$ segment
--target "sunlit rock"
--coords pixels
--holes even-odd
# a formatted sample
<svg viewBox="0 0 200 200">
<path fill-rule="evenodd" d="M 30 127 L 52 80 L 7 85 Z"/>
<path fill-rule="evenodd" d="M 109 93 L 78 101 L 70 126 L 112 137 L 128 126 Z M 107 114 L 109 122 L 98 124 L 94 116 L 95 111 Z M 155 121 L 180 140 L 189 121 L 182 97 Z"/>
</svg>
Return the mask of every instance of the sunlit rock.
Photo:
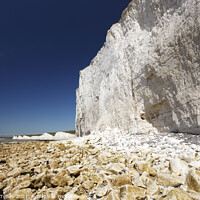
<svg viewBox="0 0 200 200">
<path fill-rule="evenodd" d="M 70 176 L 66 175 L 62 176 L 63 175 L 58 175 L 58 174 L 54 176 L 53 176 L 50 181 L 51 181 L 51 185 L 52 184 L 55 186 L 61 186 L 62 187 L 67 185 L 71 185 L 73 182 L 72 178 Z"/>
<path fill-rule="evenodd" d="M 124 200 L 128 200 L 132 199 L 134 200 L 141 199 L 146 197 L 146 190 L 138 187 L 132 186 L 124 186 L 120 188 L 120 194 L 122 199 Z"/>
<path fill-rule="evenodd" d="M 4 173 L 0 173 L 0 182 L 2 182 L 6 177 L 6 176 Z"/>
<path fill-rule="evenodd" d="M 200 172 L 196 170 L 191 169 L 188 174 L 187 176 L 186 183 L 187 183 L 188 189 L 196 191 L 196 192 L 200 192 Z"/>
<path fill-rule="evenodd" d="M 11 171 L 7 173 L 7 177 L 16 177 L 20 175 L 22 171 L 21 168 L 16 168 Z"/>
<path fill-rule="evenodd" d="M 174 189 L 170 191 L 164 199 L 165 200 L 192 200 L 192 199 L 189 195 L 188 193 L 181 189 Z"/>
<path fill-rule="evenodd" d="M 75 166 L 71 166 L 67 168 L 67 169 L 71 175 L 76 175 L 80 174 L 81 170 L 81 168 L 84 166 L 80 165 L 73 165 Z"/>
<path fill-rule="evenodd" d="M 119 192 L 115 190 L 111 190 L 104 198 L 101 199 L 104 200 L 121 200 L 120 193 Z"/>
<path fill-rule="evenodd" d="M 125 165 L 121 163 L 111 163 L 107 165 L 107 170 L 115 174 L 117 174 L 122 173 L 125 169 Z"/>
<path fill-rule="evenodd" d="M 131 176 L 128 174 L 121 174 L 123 175 L 119 175 L 112 179 L 112 185 L 115 186 L 119 187 L 125 185 L 132 185 Z"/>
<path fill-rule="evenodd" d="M 173 174 L 162 173 L 158 173 L 157 176 L 157 180 L 158 184 L 163 185 L 175 187 L 179 186 L 184 184 L 185 180 L 185 177 L 180 176 Z"/>
<path fill-rule="evenodd" d="M 82 185 L 84 189 L 85 188 L 87 190 L 89 190 L 93 188 L 94 186 L 94 182 L 89 180 L 85 181 Z"/>
<path fill-rule="evenodd" d="M 159 188 L 157 184 L 155 183 L 151 183 L 153 184 L 149 184 L 146 189 L 147 189 L 147 194 L 151 196 L 158 195 L 159 193 Z"/>
<path fill-rule="evenodd" d="M 179 159 L 180 158 L 174 158 L 176 159 L 171 159 L 170 162 L 170 167 L 171 171 L 177 174 L 178 175 L 186 176 L 189 170 L 188 164 L 184 161 Z"/>
<path fill-rule="evenodd" d="M 106 186 L 98 188 L 96 193 L 97 197 L 100 197 L 98 198 L 105 196 L 107 194 L 108 190 L 108 186 Z"/>
<path fill-rule="evenodd" d="M 138 1 L 133 0 L 123 13 L 120 21 L 112 26 L 108 32 L 106 38 L 106 42 L 97 55 L 91 62 L 89 66 L 80 71 L 79 86 L 76 92 L 76 132 L 78 136 L 88 135 L 94 132 L 101 132 L 106 131 L 109 127 L 112 131 L 116 128 L 123 132 L 132 133 L 176 132 L 200 133 L 200 115 L 199 111 L 200 85 L 199 40 L 200 42 L 199 26 L 200 10 L 199 1 L 189 0 L 181 0 L 177 1 L 171 0 L 163 1 L 152 0 Z"/>
</svg>

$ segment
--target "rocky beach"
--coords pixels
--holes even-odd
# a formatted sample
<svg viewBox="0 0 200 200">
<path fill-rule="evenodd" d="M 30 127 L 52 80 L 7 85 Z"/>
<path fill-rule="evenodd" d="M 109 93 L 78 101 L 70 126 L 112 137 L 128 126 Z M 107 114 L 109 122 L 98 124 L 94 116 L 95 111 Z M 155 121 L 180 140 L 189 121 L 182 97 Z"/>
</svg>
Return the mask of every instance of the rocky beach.
<svg viewBox="0 0 200 200">
<path fill-rule="evenodd" d="M 62 132 L 57 133 L 53 136 L 46 133 L 41 136 L 14 136 L 15 141 L 0 143 L 0 199 L 13 200 L 122 200 L 200 200 L 200 70 L 200 0 L 132 0 L 124 11 L 119 22 L 113 25 L 108 32 L 104 45 L 91 62 L 89 66 L 80 71 L 79 86 L 76 92 L 76 136 L 67 134 L 65 139 Z M 21 143 L 20 140 L 28 140 Z"/>
<path fill-rule="evenodd" d="M 94 134 L 80 138 L 76 138 L 65 141 L 51 141 L 47 142 L 41 141 L 5 143 L 1 143 L 0 150 L 0 191 L 1 199 L 38 199 L 92 200 L 98 199 L 107 200 L 132 200 L 137 199 L 150 200 L 170 200 L 174 199 L 181 200 L 195 200 L 200 199 L 200 148 L 199 143 L 200 139 L 198 135 L 178 134 L 171 134 L 167 133 L 157 134 L 152 133 L 148 134 L 132 134 L 122 133 L 116 129 L 111 132 L 108 130 L 103 133 Z"/>
</svg>

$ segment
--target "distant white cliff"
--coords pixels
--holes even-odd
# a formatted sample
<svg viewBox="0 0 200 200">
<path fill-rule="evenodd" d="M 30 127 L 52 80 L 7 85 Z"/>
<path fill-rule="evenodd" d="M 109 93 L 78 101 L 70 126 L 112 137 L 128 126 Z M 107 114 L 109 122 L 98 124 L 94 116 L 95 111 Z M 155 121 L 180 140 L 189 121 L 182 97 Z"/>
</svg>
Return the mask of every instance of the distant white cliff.
<svg viewBox="0 0 200 200">
<path fill-rule="evenodd" d="M 52 136 L 51 134 L 47 133 L 45 133 L 39 136 L 26 136 L 28 135 L 20 136 L 13 136 L 13 138 L 11 139 L 16 140 L 64 140 L 71 139 L 76 137 L 77 136 L 69 133 L 62 132 L 58 132 L 54 135 L 56 136 Z"/>
<path fill-rule="evenodd" d="M 142 133 L 151 131 L 168 132 L 179 132 L 200 133 L 200 0 L 133 0 L 128 7 L 123 13 L 120 21 L 112 26 L 107 35 L 105 44 L 87 68 L 83 69 L 80 73 L 79 87 L 77 91 L 76 124 L 76 132 L 78 136 L 86 135 L 92 132 L 103 131 L 108 128 L 112 129 L 116 128 L 122 131 L 133 133 Z"/>
</svg>

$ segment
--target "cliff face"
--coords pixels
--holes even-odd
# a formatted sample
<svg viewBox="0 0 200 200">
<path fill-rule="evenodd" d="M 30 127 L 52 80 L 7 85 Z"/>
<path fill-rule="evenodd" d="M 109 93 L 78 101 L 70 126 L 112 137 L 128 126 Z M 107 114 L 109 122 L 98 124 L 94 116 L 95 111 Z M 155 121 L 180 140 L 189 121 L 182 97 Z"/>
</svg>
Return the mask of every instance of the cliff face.
<svg viewBox="0 0 200 200">
<path fill-rule="evenodd" d="M 92 61 L 90 65 L 80 72 L 79 88 L 77 90 L 76 131 L 79 136 L 85 135 L 93 131 L 103 131 L 108 127 L 112 129 L 117 128 L 123 131 L 138 133 L 148 132 L 152 130 L 162 132 L 166 131 L 179 132 L 200 133 L 200 0 L 133 0 L 128 7 L 123 13 L 120 21 L 112 26 L 107 35 L 105 44 Z"/>
</svg>

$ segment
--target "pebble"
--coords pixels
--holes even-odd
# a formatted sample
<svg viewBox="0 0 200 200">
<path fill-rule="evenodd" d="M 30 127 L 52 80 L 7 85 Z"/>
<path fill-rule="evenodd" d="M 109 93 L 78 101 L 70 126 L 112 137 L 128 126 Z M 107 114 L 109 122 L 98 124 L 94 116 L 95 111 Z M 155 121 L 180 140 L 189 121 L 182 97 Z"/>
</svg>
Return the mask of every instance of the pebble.
<svg viewBox="0 0 200 200">
<path fill-rule="evenodd" d="M 198 138 L 192 137 L 186 134 L 171 134 L 167 133 L 157 134 L 126 134 L 115 130 L 113 134 L 109 132 L 99 133 L 66 141 L 40 142 L 32 142 L 5 144 L 1 144 L 2 153 L 0 156 L 0 160 L 4 160 L 1 165 L 0 181 L 1 179 L 0 190 L 5 195 L 11 194 L 11 199 L 15 199 L 22 195 L 27 194 L 32 197 L 40 197 L 45 196 L 47 199 L 50 195 L 54 199 L 66 199 L 95 200 L 99 198 L 103 200 L 116 199 L 128 199 L 132 198 L 149 200 L 150 199 L 191 199 L 200 195 L 200 174 L 199 172 L 200 162 Z M 190 138 L 196 141 L 196 144 L 189 144 Z"/>
</svg>

